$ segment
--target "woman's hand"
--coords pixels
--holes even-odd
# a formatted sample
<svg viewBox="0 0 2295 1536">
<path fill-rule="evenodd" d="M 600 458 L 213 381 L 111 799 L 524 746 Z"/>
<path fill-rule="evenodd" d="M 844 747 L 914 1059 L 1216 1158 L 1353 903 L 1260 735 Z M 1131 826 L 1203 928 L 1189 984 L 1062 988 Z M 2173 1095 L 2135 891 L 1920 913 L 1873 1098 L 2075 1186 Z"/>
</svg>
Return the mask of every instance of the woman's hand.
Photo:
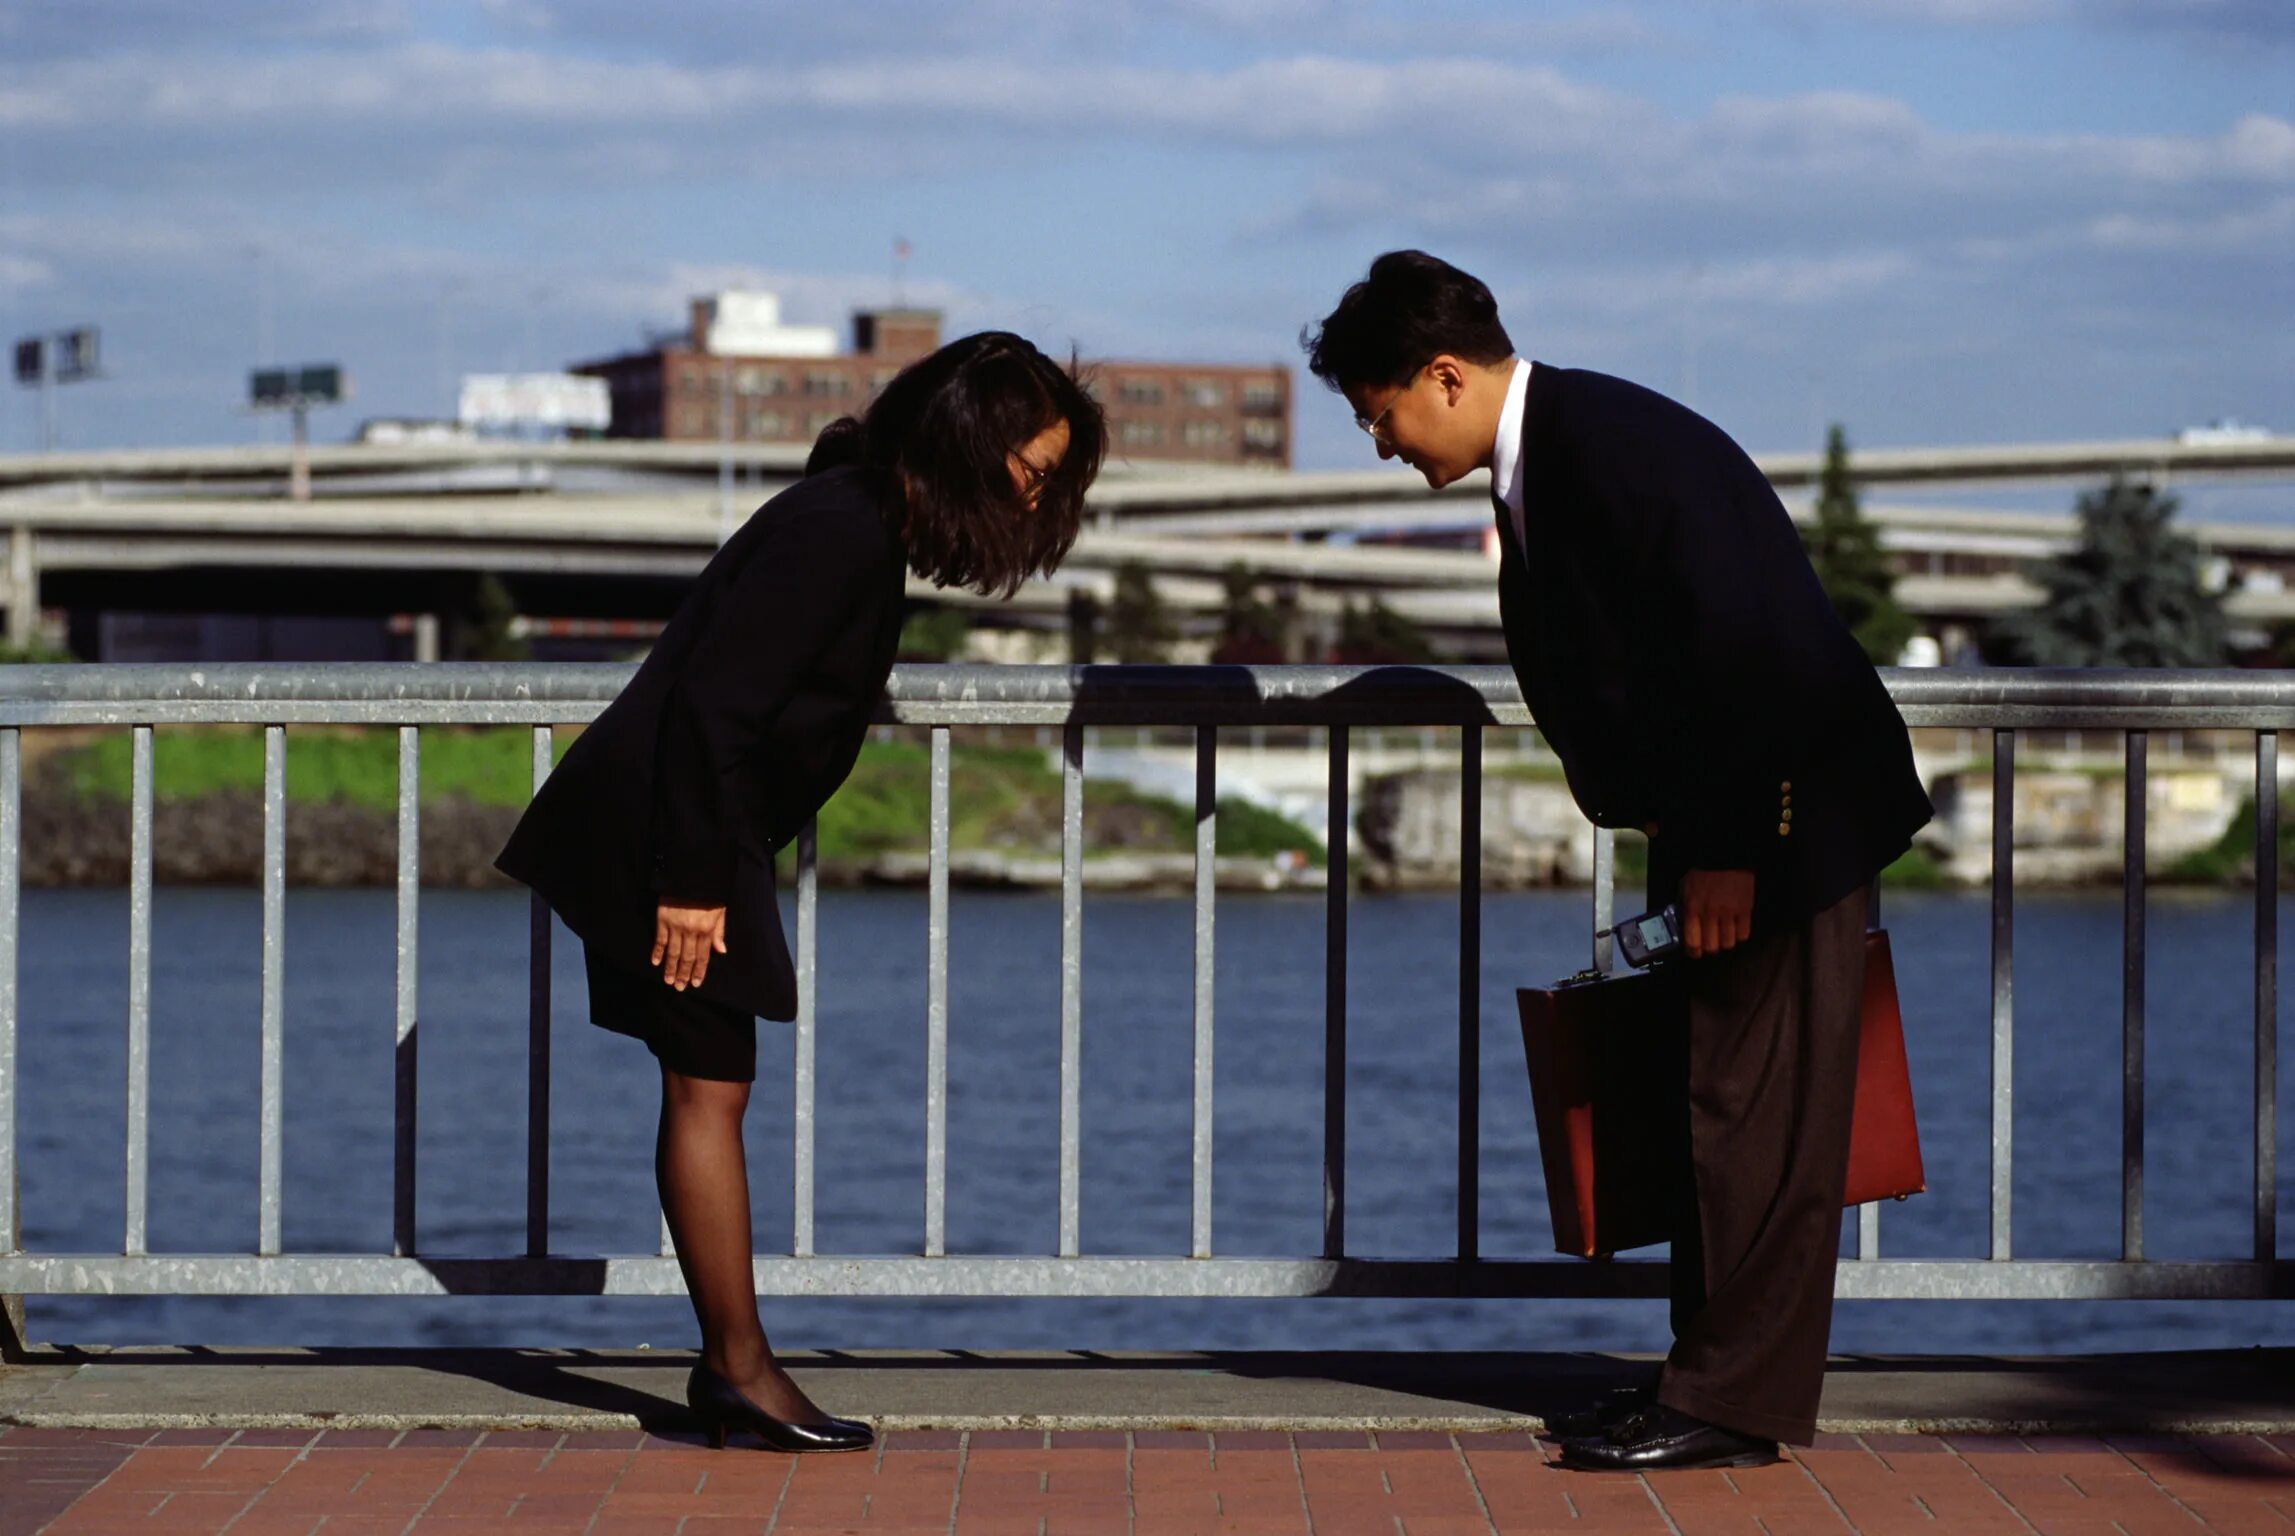
<svg viewBox="0 0 2295 1536">
<path fill-rule="evenodd" d="M 679 992 L 703 982 L 711 953 L 725 954 L 724 920 L 727 909 L 723 906 L 699 907 L 663 902 L 657 908 L 656 932 L 650 963 L 661 968 L 663 981 Z"/>
</svg>

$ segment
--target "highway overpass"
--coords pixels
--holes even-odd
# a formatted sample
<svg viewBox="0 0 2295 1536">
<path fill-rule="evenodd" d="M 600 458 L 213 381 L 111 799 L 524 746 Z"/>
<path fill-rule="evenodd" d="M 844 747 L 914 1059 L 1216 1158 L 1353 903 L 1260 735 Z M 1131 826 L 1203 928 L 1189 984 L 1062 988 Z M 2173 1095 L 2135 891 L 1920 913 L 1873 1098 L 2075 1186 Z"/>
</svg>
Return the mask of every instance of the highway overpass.
<svg viewBox="0 0 2295 1536">
<path fill-rule="evenodd" d="M 287 450 L 266 447 L 0 457 L 0 523 L 9 553 L 0 590 L 13 640 L 30 639 L 38 609 L 398 615 L 456 611 L 481 572 L 502 577 L 523 613 L 551 618 L 658 620 L 721 537 L 718 451 L 684 444 L 610 443 L 357 446 L 314 449 L 315 500 L 301 504 L 281 498 Z M 1106 593 L 1117 565 L 1138 560 L 1156 573 L 1163 598 L 1180 610 L 1216 610 L 1229 564 L 1294 588 L 1304 612 L 1326 614 L 1370 591 L 1466 656 L 1498 654 L 1493 567 L 1482 550 L 1351 540 L 1472 535 L 1489 524 L 1485 477 L 1435 495 L 1407 471 L 1284 473 L 1115 465 L 1093 492 L 1091 525 L 1056 579 L 1031 584 L 1002 616 L 1023 626 L 1056 627 L 1075 587 Z M 1868 494 L 1867 507 L 1903 572 L 1898 595 L 1932 626 L 1974 621 L 2037 599 L 2019 568 L 2068 544 L 2077 531 L 2070 515 L 1902 505 Z M 1858 455 L 1859 477 L 1875 486 L 2101 477 L 2108 473 L 2295 478 L 2295 437 L 2233 444 L 2142 442 L 1886 451 Z M 2233 617 L 2258 624 L 2295 618 L 2295 528 L 2231 523 L 2185 525 L 2217 562 Z M 802 469 L 789 448 L 738 448 L 731 504 L 741 515 Z M 1790 505 L 1805 504 L 1817 460 L 1804 454 L 1763 461 Z M 916 584 L 916 595 L 974 603 Z"/>
</svg>

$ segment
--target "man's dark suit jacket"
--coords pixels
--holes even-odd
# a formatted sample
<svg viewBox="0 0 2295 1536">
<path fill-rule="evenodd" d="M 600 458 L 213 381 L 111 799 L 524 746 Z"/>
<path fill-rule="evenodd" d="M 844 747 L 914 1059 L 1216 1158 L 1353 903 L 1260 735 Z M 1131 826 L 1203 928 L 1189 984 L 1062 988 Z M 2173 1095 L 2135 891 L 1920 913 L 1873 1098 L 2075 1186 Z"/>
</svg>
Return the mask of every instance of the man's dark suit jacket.
<svg viewBox="0 0 2295 1536">
<path fill-rule="evenodd" d="M 1658 826 L 1652 868 L 1753 870 L 1758 932 L 1797 921 L 1847 896 L 1905 850 L 1931 814 L 1900 714 L 1816 579 L 1793 525 L 1763 474 L 1725 433 L 1690 410 L 1638 385 L 1596 373 L 1533 365 L 1521 429 L 1527 547 L 1518 548 L 1511 515 L 1499 507 L 1501 611 L 1509 650 L 1535 720 L 1561 759 L 1575 801 L 1599 826 Z"/>
<path fill-rule="evenodd" d="M 892 510 L 864 470 L 841 467 L 808 477 L 766 503 L 711 560 L 629 684 L 571 746 L 515 829 L 496 866 L 540 893 L 578 936 L 609 960 L 641 968 L 649 962 L 658 902 L 727 906 L 726 954 L 712 957 L 700 994 L 776 1020 L 795 1016 L 795 980 L 776 901 L 772 857 L 836 790 L 851 769 L 893 663 L 900 628 L 906 561 Z"/>
</svg>

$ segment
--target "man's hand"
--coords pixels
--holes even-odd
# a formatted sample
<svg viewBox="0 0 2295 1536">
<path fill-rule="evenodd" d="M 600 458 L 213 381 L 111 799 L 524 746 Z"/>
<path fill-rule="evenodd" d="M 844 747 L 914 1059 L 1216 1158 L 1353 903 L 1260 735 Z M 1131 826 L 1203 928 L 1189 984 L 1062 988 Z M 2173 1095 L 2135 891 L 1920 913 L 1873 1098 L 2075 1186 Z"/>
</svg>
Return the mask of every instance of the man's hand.
<svg viewBox="0 0 2295 1536">
<path fill-rule="evenodd" d="M 1689 956 L 1693 959 L 1725 951 L 1750 938 L 1754 904 L 1755 876 L 1750 870 L 1690 870 L 1681 878 L 1680 899 L 1684 943 Z"/>
<path fill-rule="evenodd" d="M 650 963 L 661 968 L 663 981 L 677 991 L 703 982 L 711 953 L 726 953 L 724 932 L 725 906 L 695 907 L 663 902 L 657 908 L 656 932 Z"/>
</svg>

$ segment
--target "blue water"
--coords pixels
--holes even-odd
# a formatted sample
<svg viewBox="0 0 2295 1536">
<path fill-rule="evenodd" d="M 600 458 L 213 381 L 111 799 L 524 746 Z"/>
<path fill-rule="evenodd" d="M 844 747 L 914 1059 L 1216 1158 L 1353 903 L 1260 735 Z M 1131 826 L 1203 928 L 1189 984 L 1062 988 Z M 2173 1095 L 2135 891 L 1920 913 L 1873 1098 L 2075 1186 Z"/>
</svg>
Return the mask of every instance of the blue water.
<svg viewBox="0 0 2295 1536">
<path fill-rule="evenodd" d="M 1663 1349 L 1665 1310 L 1658 1302 L 769 1300 L 775 1342 L 794 1347 Z M 948 1244 L 952 1253 L 1048 1253 L 1057 1243 L 1058 898 L 958 892 L 952 917 Z M 287 901 L 284 1240 L 288 1252 L 388 1252 L 390 1242 L 394 904 L 390 893 L 308 891 Z M 1096 895 L 1085 904 L 1082 1235 L 1087 1254 L 1184 1254 L 1189 1240 L 1192 910 L 1184 900 Z M 155 898 L 150 1241 L 154 1252 L 247 1252 L 256 1240 L 260 908 L 253 891 L 164 890 Z M 1456 898 L 1362 895 L 1351 914 L 1348 1247 L 1356 1255 L 1441 1256 L 1455 1240 Z M 421 917 L 420 1247 L 428 1254 L 523 1252 L 527 904 L 520 894 L 425 892 Z M 2115 1257 L 2119 1251 L 2120 904 L 2107 893 L 2026 893 L 2017 906 L 2015 1248 L 2020 1257 Z M 1307 1256 L 1320 1248 L 1324 910 L 1320 896 L 1224 898 L 1218 930 L 1215 1252 Z M 2246 895 L 2162 893 L 2151 904 L 2147 1250 L 2155 1257 L 2249 1257 L 2252 1243 L 2252 906 Z M 916 1252 L 922 1242 L 925 905 L 920 893 L 823 893 L 817 1247 L 822 1253 Z M 27 1246 L 38 1252 L 116 1252 L 123 1223 L 127 907 L 122 892 L 38 892 L 25 896 L 19 1136 Z M 83 1343 L 686 1345 L 694 1332 L 682 1298 L 33 1298 L 33 1337 Z M 1884 1254 L 1982 1257 L 1988 1238 L 1989 923 L 1981 895 L 1906 895 L 1888 899 L 1931 1192 L 1882 1212 Z M 652 1253 L 659 1239 L 649 1170 L 657 1078 L 642 1046 L 587 1025 L 578 948 L 560 929 L 556 949 L 552 1248 L 565 1253 Z M 1551 1253 L 1512 990 L 1583 964 L 1584 896 L 1535 893 L 1489 897 L 1484 913 L 1481 1245 L 1487 1257 Z M 2295 1305 L 2283 1303 L 1866 1303 L 1842 1304 L 1833 1337 L 1840 1351 L 2052 1351 L 2295 1344 Z M 759 1249 L 786 1252 L 791 1225 L 788 1026 L 766 1024 L 749 1131 Z M 2280 1092 L 2280 1168 L 2295 1168 L 2295 1119 Z M 2286 1179 L 2277 1192 L 2282 1233 L 2295 1228 Z"/>
</svg>

